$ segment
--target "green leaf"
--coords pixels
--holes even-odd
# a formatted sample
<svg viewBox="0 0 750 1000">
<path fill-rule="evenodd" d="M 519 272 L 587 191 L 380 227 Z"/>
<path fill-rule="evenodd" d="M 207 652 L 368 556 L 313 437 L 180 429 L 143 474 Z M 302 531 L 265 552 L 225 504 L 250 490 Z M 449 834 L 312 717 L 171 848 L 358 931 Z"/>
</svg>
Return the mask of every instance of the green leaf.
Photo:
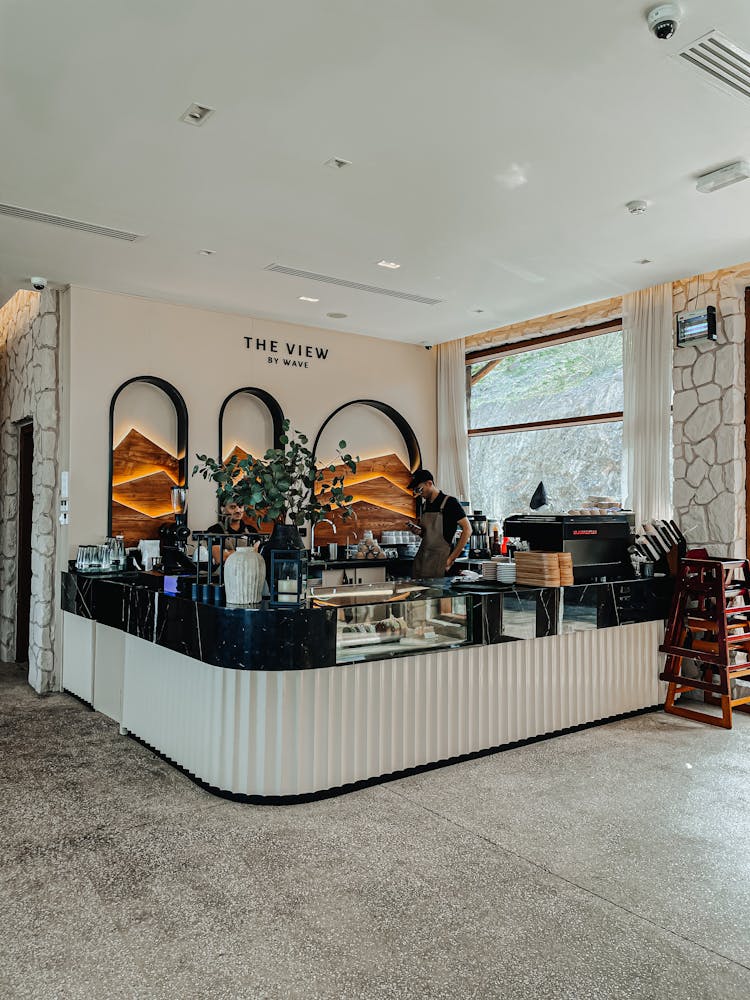
<svg viewBox="0 0 750 1000">
<path fill-rule="evenodd" d="M 339 449 L 344 449 L 346 446 L 346 442 L 345 440 L 341 440 L 338 445 Z"/>
</svg>

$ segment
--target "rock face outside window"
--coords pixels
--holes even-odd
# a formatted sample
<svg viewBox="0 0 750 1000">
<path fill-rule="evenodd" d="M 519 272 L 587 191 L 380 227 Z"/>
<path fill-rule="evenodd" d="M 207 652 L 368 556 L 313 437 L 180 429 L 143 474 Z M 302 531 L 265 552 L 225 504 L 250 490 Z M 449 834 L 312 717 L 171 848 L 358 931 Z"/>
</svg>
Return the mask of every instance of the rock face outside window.
<svg viewBox="0 0 750 1000">
<path fill-rule="evenodd" d="M 469 444 L 473 505 L 498 518 L 526 510 L 538 482 L 543 479 L 551 505 L 562 510 L 578 508 L 588 495 L 622 496 L 622 422 L 618 421 L 577 427 L 569 426 L 472 437 Z M 622 335 L 617 331 L 573 343 L 556 345 L 505 358 L 472 388 L 471 427 L 476 428 L 524 423 L 623 410 Z"/>
</svg>

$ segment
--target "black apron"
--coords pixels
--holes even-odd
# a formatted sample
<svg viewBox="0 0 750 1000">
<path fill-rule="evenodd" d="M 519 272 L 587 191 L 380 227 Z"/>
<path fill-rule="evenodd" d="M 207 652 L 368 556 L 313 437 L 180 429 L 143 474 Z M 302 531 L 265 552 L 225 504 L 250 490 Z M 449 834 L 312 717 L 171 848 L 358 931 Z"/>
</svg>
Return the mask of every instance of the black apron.
<svg viewBox="0 0 750 1000">
<path fill-rule="evenodd" d="M 422 531 L 422 540 L 413 565 L 413 579 L 426 579 L 444 577 L 447 571 L 447 561 L 451 551 L 451 546 L 445 539 L 443 535 L 443 509 L 448 498 L 446 494 L 438 512 L 422 513 L 420 524 Z"/>
</svg>

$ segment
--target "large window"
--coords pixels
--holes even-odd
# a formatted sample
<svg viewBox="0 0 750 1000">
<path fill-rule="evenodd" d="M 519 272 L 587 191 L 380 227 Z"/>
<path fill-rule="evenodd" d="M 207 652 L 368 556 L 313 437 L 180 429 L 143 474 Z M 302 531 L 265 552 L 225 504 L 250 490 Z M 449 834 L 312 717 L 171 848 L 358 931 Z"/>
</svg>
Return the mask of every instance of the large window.
<svg viewBox="0 0 750 1000">
<path fill-rule="evenodd" d="M 473 506 L 499 519 L 528 509 L 529 501 L 538 483 L 543 480 L 551 504 L 560 511 L 579 508 L 589 495 L 621 498 L 623 379 L 622 337 L 620 329 L 579 340 L 557 343 L 472 364 L 469 406 L 471 493 Z"/>
</svg>

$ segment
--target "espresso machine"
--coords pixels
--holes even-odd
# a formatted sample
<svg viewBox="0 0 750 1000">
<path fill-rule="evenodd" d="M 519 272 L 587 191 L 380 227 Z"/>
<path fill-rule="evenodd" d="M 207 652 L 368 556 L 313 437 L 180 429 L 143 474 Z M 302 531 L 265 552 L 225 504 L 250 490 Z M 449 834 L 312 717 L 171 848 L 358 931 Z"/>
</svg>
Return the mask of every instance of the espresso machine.
<svg viewBox="0 0 750 1000">
<path fill-rule="evenodd" d="M 481 510 L 474 510 L 470 520 L 472 532 L 470 539 L 470 558 L 479 559 L 489 559 L 491 554 L 490 550 L 489 523 L 487 517 L 483 514 Z"/>
<path fill-rule="evenodd" d="M 628 551 L 632 536 L 633 516 L 632 511 L 606 515 L 549 515 L 525 514 L 513 515 L 505 519 L 503 531 L 507 536 L 527 542 L 531 551 L 568 552 L 572 556 L 574 579 L 577 584 L 596 580 L 621 578 L 631 572 Z"/>
<path fill-rule="evenodd" d="M 163 566 L 166 572 L 176 572 L 181 569 L 193 571 L 194 567 L 186 552 L 186 544 L 190 534 L 187 524 L 187 495 L 188 491 L 186 487 L 174 486 L 171 490 L 171 499 L 175 522 L 163 524 L 159 529 L 160 547 Z"/>
</svg>

